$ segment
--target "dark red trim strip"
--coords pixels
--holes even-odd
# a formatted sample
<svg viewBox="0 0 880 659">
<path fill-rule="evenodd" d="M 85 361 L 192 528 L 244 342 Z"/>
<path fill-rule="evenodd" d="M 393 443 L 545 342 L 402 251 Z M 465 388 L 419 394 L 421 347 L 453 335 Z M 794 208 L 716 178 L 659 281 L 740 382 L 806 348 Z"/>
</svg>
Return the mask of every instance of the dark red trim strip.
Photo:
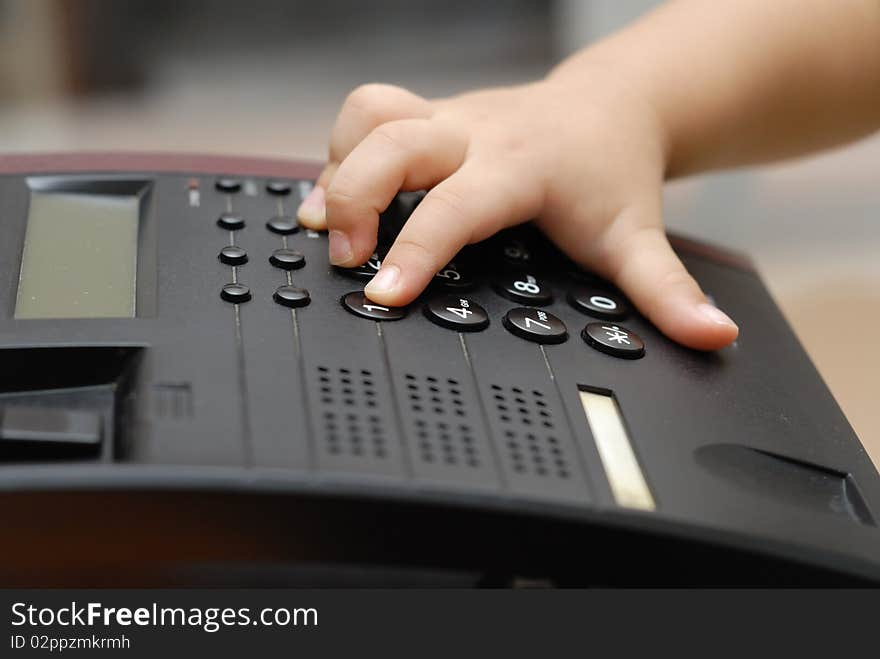
<svg viewBox="0 0 880 659">
<path fill-rule="evenodd" d="M 754 264 L 747 255 L 714 245 L 696 241 L 670 232 L 668 237 L 671 244 L 676 250 L 689 253 L 733 267 L 751 272 L 755 271 Z"/>
<path fill-rule="evenodd" d="M 29 153 L 0 155 L 0 174 L 37 174 L 75 172 L 115 172 L 119 171 L 138 172 L 235 174 L 249 176 L 289 178 L 316 178 L 321 169 L 321 164 L 313 161 L 269 159 L 212 155 L 168 153 L 96 152 L 71 152 L 67 153 Z"/>
</svg>

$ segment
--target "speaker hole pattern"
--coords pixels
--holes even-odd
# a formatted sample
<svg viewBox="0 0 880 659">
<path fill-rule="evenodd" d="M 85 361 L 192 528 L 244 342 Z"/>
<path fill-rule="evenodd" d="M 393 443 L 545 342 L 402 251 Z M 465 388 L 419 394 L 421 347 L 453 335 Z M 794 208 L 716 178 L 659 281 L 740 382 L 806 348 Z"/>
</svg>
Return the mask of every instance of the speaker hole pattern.
<svg viewBox="0 0 880 659">
<path fill-rule="evenodd" d="M 367 369 L 333 368 L 325 366 L 317 366 L 321 409 L 321 420 L 326 451 L 333 456 L 348 456 L 356 458 L 370 457 L 383 460 L 388 454 L 382 419 L 377 409 L 375 382 L 373 371 Z"/>
<path fill-rule="evenodd" d="M 571 477 L 568 461 L 557 431 L 554 419 L 544 394 L 541 390 L 492 384 L 491 388 L 492 402 L 502 429 L 502 443 L 511 461 L 514 471 L 520 474 L 529 474 L 540 477 L 553 477 L 567 479 Z"/>
<path fill-rule="evenodd" d="M 426 463 L 450 466 L 461 466 L 478 469 L 482 463 L 473 427 L 468 421 L 460 382 L 454 378 L 442 378 L 434 376 L 420 377 L 408 372 L 405 376 L 405 397 L 415 421 L 415 439 L 418 457 Z"/>
</svg>

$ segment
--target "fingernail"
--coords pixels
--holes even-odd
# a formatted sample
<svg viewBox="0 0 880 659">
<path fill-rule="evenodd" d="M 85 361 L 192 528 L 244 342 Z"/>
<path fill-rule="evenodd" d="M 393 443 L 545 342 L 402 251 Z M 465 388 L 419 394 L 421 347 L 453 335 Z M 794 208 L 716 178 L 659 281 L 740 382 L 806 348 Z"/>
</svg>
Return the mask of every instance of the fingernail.
<svg viewBox="0 0 880 659">
<path fill-rule="evenodd" d="M 352 259 L 353 255 L 350 242 L 346 234 L 342 231 L 334 230 L 329 232 L 329 257 L 332 264 L 343 265 L 347 263 Z"/>
<path fill-rule="evenodd" d="M 712 323 L 736 328 L 737 326 L 735 322 L 721 310 L 711 304 L 703 303 L 698 307 L 703 316 L 710 320 Z"/>
<path fill-rule="evenodd" d="M 324 222 L 325 218 L 325 194 L 324 189 L 320 186 L 314 186 L 301 203 L 297 211 L 297 215 L 299 219 L 307 223 L 320 224 Z"/>
<path fill-rule="evenodd" d="M 385 265 L 380 270 L 365 287 L 365 292 L 368 296 L 371 294 L 386 294 L 392 291 L 397 284 L 400 274 L 400 270 L 398 266 L 394 265 Z"/>
</svg>

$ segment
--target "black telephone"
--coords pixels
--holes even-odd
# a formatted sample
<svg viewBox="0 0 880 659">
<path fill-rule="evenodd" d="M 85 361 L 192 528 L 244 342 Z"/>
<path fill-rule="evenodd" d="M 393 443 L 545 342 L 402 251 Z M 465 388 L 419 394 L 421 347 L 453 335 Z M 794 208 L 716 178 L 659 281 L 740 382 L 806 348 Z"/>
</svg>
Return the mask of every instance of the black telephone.
<svg viewBox="0 0 880 659">
<path fill-rule="evenodd" d="M 497 585 L 863 584 L 880 582 L 880 479 L 871 461 L 750 264 L 740 256 L 677 237 L 673 245 L 705 290 L 736 317 L 743 329 L 737 344 L 712 354 L 690 351 L 663 338 L 613 287 L 571 264 L 528 224 L 464 250 L 409 309 L 384 308 L 365 299 L 361 290 L 420 196 L 402 193 L 382 216 L 378 253 L 362 267 L 341 270 L 328 265 L 326 235 L 299 228 L 293 214 L 319 169 L 310 163 L 152 154 L 70 154 L 0 158 L 0 304 L 0 492 L 4 521 L 0 583 L 8 585 L 350 584 Z"/>
</svg>

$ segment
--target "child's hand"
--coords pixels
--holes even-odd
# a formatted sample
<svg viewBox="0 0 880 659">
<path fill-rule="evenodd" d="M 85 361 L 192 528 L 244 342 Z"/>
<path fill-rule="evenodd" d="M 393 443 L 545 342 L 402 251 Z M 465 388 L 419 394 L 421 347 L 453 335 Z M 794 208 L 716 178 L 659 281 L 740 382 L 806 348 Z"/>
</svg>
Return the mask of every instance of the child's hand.
<svg viewBox="0 0 880 659">
<path fill-rule="evenodd" d="M 650 103 L 622 85 L 609 72 L 597 69 L 584 85 L 550 79 L 525 86 L 476 92 L 448 99 L 430 101 L 394 86 L 368 85 L 353 91 L 343 106 L 331 137 L 329 163 L 298 213 L 304 226 L 329 230 L 331 262 L 351 267 L 365 262 L 375 249 L 379 216 L 399 190 L 429 189 L 383 261 L 382 268 L 365 289 L 371 300 L 397 307 L 411 302 L 464 245 L 482 240 L 507 227 L 532 219 L 572 259 L 618 285 L 646 317 L 671 338 L 693 348 L 716 349 L 735 340 L 737 326 L 709 302 L 670 247 L 665 236 L 661 213 L 661 189 L 666 168 L 666 135 Z"/>
</svg>

